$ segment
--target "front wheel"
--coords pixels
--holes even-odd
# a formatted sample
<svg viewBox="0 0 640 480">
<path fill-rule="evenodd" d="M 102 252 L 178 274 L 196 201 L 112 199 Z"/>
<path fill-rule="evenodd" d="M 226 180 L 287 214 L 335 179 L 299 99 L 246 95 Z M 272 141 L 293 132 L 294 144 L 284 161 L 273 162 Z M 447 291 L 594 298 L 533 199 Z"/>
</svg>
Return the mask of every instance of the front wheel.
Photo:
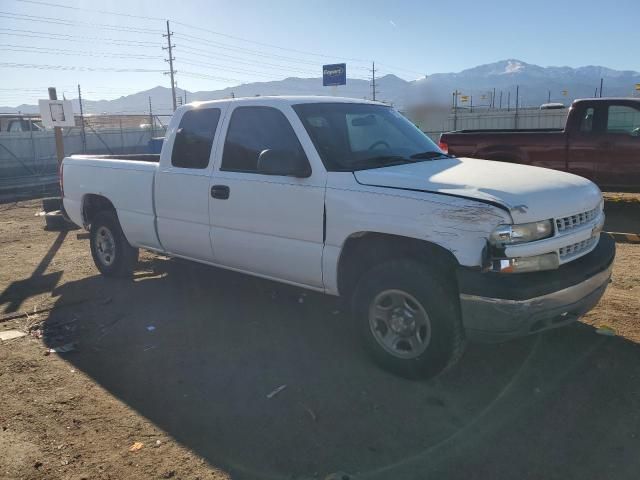
<svg viewBox="0 0 640 480">
<path fill-rule="evenodd" d="M 414 378 L 418 377 L 427 378 L 436 376 L 457 362 L 464 350 L 465 341 L 455 284 L 439 271 L 430 269 L 424 264 L 408 259 L 401 259 L 388 262 L 375 267 L 363 275 L 356 289 L 353 300 L 355 318 L 365 346 L 376 362 L 384 368 L 406 377 Z"/>
<path fill-rule="evenodd" d="M 131 276 L 138 259 L 138 249 L 131 246 L 126 239 L 123 233 L 116 215 L 112 211 L 98 213 L 91 223 L 90 237 L 91 251 L 94 262 L 99 271 L 105 276 L 122 277 L 126 277 Z"/>
</svg>

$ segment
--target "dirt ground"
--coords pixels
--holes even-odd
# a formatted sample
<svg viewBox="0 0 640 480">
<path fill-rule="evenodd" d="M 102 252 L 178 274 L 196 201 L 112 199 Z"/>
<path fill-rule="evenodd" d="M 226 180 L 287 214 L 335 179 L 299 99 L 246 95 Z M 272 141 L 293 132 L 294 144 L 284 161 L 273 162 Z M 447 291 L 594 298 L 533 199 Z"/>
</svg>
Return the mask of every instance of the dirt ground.
<svg viewBox="0 0 640 480">
<path fill-rule="evenodd" d="M 0 330 L 20 329 L 29 335 L 0 343 L 0 478 L 23 479 L 311 479 L 328 477 L 338 479 L 638 479 L 640 468 L 640 244 L 619 244 L 612 284 L 598 307 L 576 325 L 500 345 L 471 345 L 457 368 L 435 381 L 408 381 L 378 370 L 363 354 L 344 314 L 340 313 L 334 300 L 286 286 L 145 253 L 133 281 L 101 278 L 92 263 L 87 240 L 75 237 L 82 231 L 44 232 L 37 200 L 0 206 L 0 318 L 25 311 L 28 315 L 0 323 Z M 72 352 L 47 354 L 47 349 L 71 345 Z M 603 325 L 615 331 L 614 337 L 595 333 Z"/>
</svg>

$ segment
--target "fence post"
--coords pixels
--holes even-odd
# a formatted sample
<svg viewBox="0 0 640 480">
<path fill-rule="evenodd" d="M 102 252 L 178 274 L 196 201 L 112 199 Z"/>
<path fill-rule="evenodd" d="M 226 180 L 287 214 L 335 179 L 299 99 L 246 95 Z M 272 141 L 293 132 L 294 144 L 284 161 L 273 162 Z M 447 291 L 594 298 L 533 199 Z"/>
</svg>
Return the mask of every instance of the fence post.
<svg viewBox="0 0 640 480">
<path fill-rule="evenodd" d="M 519 100 L 519 85 L 517 85 L 516 88 L 516 99 L 515 108 L 514 125 L 514 129 L 518 129 L 518 120 Z"/>
<path fill-rule="evenodd" d="M 121 153 L 124 153 L 125 149 L 124 139 L 122 125 L 122 119 L 120 116 L 119 121 L 119 125 L 121 141 L 121 149 L 122 147 Z"/>
<path fill-rule="evenodd" d="M 55 142 L 56 146 L 56 151 L 58 167 L 58 171 L 60 170 L 60 166 L 64 157 L 64 146 L 61 127 L 54 127 Z M 57 92 L 55 87 L 49 87 L 48 90 L 50 100 L 57 100 Z"/>
<path fill-rule="evenodd" d="M 37 169 L 37 159 L 35 147 L 35 142 L 33 134 L 33 120 L 31 116 L 28 121 L 29 121 L 30 143 L 31 143 L 32 157 L 33 161 L 34 169 Z"/>
</svg>

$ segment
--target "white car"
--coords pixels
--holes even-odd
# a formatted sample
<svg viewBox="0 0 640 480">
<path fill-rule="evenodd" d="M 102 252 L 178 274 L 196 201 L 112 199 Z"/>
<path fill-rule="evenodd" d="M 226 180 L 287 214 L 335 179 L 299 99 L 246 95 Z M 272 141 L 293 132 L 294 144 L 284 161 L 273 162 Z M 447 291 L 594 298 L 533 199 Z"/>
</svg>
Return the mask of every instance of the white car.
<svg viewBox="0 0 640 480">
<path fill-rule="evenodd" d="M 616 248 L 610 236 L 600 234 L 604 222 L 602 194 L 592 182 L 571 174 L 533 167 L 448 156 L 395 109 L 379 103 L 329 97 L 255 97 L 188 104 L 175 111 L 160 155 L 108 156 L 74 156 L 65 158 L 62 165 L 64 207 L 72 221 L 90 230 L 91 251 L 97 268 L 107 276 L 128 276 L 134 270 L 140 248 L 279 281 L 348 299 L 367 350 L 385 367 L 406 376 L 435 376 L 457 361 L 463 352 L 466 339 L 500 341 L 571 323 L 597 304 L 609 281 Z"/>
</svg>

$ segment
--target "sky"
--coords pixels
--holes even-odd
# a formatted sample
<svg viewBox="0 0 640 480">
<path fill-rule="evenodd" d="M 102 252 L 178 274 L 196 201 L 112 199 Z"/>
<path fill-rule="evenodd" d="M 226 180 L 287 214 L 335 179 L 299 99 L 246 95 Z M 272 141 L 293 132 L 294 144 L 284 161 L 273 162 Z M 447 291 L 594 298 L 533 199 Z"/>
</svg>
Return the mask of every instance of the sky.
<svg viewBox="0 0 640 480">
<path fill-rule="evenodd" d="M 638 0 L 618 0 L 614 2 L 541 0 L 535 2 L 459 0 L 455 2 L 408 0 L 266 0 L 197 0 L 169 1 L 103 0 L 99 2 L 80 0 L 0 0 L 0 106 L 15 106 L 46 97 L 46 87 L 57 86 L 59 97 L 76 98 L 79 83 L 85 99 L 111 99 L 157 86 L 171 86 L 166 71 L 166 19 L 171 20 L 177 85 L 190 91 L 214 90 L 243 83 L 276 80 L 291 76 L 319 77 L 322 64 L 346 62 L 349 78 L 370 78 L 371 61 L 376 61 L 377 75 L 393 74 L 408 80 L 439 72 L 453 72 L 509 58 L 544 66 L 570 66 L 599 65 L 622 70 L 640 70 L 640 59 L 636 51 L 640 41 Z"/>
</svg>

